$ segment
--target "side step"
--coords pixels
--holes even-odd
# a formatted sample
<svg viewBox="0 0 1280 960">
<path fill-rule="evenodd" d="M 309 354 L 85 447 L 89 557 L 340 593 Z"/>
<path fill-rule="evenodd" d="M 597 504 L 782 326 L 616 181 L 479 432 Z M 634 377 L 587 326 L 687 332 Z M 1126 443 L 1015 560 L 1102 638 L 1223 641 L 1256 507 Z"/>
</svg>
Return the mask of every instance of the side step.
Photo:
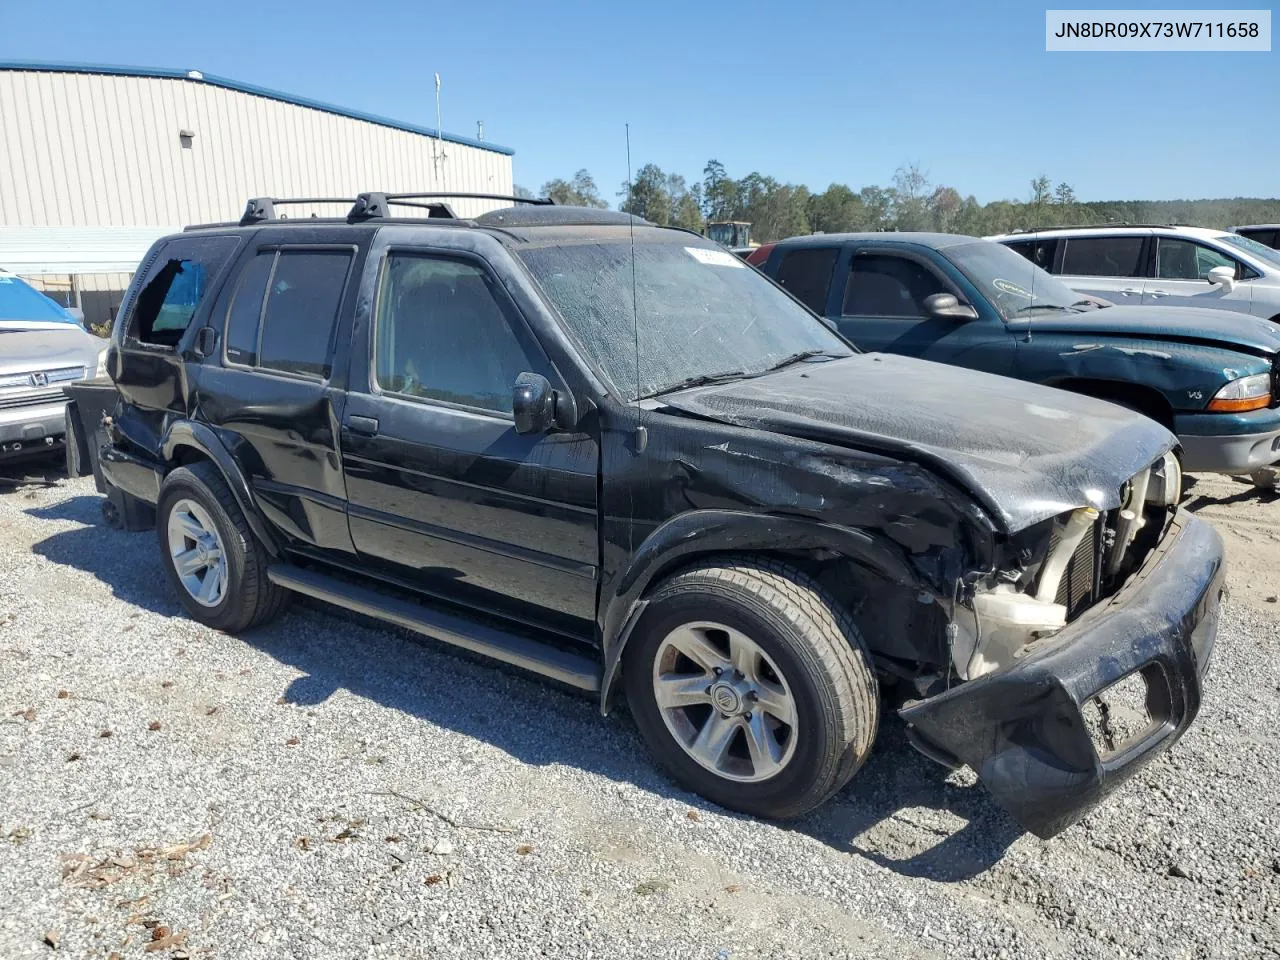
<svg viewBox="0 0 1280 960">
<path fill-rule="evenodd" d="M 595 659 L 575 654 L 450 613 L 348 583 L 322 573 L 290 565 L 279 564 L 267 567 L 269 580 L 282 587 L 375 618 L 403 627 L 433 638 L 545 676 L 588 692 L 599 692 L 601 684 L 601 666 Z"/>
</svg>

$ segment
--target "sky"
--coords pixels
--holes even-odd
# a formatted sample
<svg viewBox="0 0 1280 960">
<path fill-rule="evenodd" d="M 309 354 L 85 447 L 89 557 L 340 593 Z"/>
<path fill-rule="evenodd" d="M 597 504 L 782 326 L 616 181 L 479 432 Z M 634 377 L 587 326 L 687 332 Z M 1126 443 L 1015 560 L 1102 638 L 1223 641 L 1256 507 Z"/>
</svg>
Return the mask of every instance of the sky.
<svg viewBox="0 0 1280 960">
<path fill-rule="evenodd" d="M 896 168 L 914 162 L 935 185 L 949 185 L 982 201 L 1027 198 L 1030 179 L 1042 175 L 1071 184 L 1080 200 L 1280 196 L 1280 53 L 1049 53 L 1044 50 L 1045 6 L 1029 2 L 969 4 L 945 0 L 735 2 L 435 2 L 431 0 L 222 0 L 199 4 L 129 0 L 0 0 L 0 58 L 193 69 L 434 128 L 434 72 L 442 75 L 442 127 L 473 138 L 482 119 L 487 140 L 514 148 L 515 181 L 535 191 L 547 180 L 587 168 L 612 204 L 627 176 L 625 125 L 629 123 L 633 168 L 650 161 L 693 182 L 713 157 L 735 178 L 754 171 L 819 190 L 832 183 L 889 185 Z"/>
</svg>

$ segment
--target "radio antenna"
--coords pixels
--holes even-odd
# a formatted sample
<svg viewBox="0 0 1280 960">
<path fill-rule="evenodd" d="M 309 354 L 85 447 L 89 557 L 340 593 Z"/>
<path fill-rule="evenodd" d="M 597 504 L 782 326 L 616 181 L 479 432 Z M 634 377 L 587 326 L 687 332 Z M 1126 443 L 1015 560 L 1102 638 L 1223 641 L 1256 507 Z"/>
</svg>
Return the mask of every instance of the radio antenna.
<svg viewBox="0 0 1280 960">
<path fill-rule="evenodd" d="M 627 210 L 629 218 L 632 290 L 633 300 L 633 334 L 635 353 L 636 434 L 635 439 L 636 453 L 643 452 L 647 443 L 647 431 L 640 423 L 640 415 L 641 409 L 638 401 L 641 393 L 638 323 L 638 311 L 635 240 L 635 218 L 633 202 L 633 183 L 630 148 L 629 123 L 625 124 L 627 168 L 628 178 L 627 183 L 628 193 Z"/>
</svg>

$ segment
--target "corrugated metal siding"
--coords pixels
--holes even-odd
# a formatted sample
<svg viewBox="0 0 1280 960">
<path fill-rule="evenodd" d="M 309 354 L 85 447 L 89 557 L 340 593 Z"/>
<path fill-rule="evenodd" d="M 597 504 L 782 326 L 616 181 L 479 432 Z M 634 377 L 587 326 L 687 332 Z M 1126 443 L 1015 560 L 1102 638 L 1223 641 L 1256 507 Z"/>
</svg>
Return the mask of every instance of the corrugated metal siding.
<svg viewBox="0 0 1280 960">
<path fill-rule="evenodd" d="M 63 72 L 0 70 L 0 226 L 162 226 L 236 219 L 252 196 L 351 196 L 366 189 L 393 192 L 444 190 L 511 194 L 513 188 L 511 156 L 445 140 L 439 144 L 444 161 L 433 163 L 436 140 L 415 133 L 192 80 Z M 505 204 L 480 201 L 456 201 L 457 213 L 470 217 Z M 345 205 L 314 209 L 320 216 L 346 213 Z M 181 147 L 179 130 L 194 131 L 191 148 Z M 292 208 L 290 216 L 310 216 L 312 208 Z"/>
</svg>

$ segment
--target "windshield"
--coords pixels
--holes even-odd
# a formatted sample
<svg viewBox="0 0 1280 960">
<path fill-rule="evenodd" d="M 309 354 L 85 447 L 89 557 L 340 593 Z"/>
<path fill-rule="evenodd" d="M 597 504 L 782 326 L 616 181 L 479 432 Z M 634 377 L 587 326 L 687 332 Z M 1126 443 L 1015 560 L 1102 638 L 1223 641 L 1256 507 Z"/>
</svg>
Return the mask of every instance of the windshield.
<svg viewBox="0 0 1280 960">
<path fill-rule="evenodd" d="M 0 276 L 0 321 L 23 321 L 58 322 L 76 324 L 75 319 L 54 301 L 39 292 L 17 277 L 7 276 Z"/>
<path fill-rule="evenodd" d="M 945 248 L 941 252 L 952 261 L 995 307 L 1006 320 L 1041 312 L 1069 309 L 1081 303 L 1082 297 L 1054 277 L 1019 254 L 998 243 L 984 240 Z"/>
<path fill-rule="evenodd" d="M 1280 267 L 1280 250 L 1269 247 L 1255 240 L 1238 234 L 1224 234 L 1214 238 L 1220 241 L 1240 249 L 1273 266 Z"/>
<path fill-rule="evenodd" d="M 757 375 L 798 354 L 815 352 L 844 357 L 854 352 L 813 315 L 730 252 L 700 244 L 690 236 L 688 245 L 663 234 L 660 239 L 637 236 L 634 251 L 634 304 L 631 242 L 623 238 L 525 248 L 516 252 L 561 315 L 570 332 L 623 398 L 631 400 L 660 393 L 699 377 Z"/>
</svg>

